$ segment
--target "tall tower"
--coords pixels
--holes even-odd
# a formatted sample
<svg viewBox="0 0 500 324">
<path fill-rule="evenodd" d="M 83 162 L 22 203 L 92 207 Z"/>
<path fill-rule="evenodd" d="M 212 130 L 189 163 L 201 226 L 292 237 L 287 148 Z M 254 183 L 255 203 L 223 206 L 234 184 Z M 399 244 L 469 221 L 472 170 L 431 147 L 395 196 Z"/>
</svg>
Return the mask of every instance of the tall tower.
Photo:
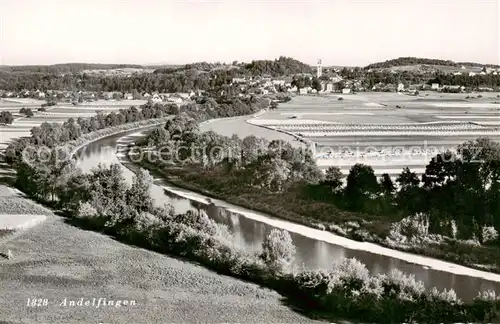
<svg viewBox="0 0 500 324">
<path fill-rule="evenodd" d="M 317 78 L 320 78 L 322 74 L 322 61 L 323 60 L 319 59 L 317 65 Z"/>
</svg>

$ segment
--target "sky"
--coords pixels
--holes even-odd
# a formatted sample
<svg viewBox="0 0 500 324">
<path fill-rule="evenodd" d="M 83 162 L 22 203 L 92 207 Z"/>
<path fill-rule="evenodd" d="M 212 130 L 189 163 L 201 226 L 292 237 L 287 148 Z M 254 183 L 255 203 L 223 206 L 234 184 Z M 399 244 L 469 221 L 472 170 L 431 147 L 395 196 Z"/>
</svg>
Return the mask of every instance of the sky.
<svg viewBox="0 0 500 324">
<path fill-rule="evenodd" d="M 321 58 L 324 65 L 364 66 L 368 64 L 404 56 L 424 57 L 493 64 L 500 64 L 500 0 L 334 0 L 214 1 L 124 0 L 0 0 L 0 64 L 9 65 L 66 63 L 70 62 L 152 64 L 183 64 L 202 61 L 213 62 L 250 61 L 260 59 L 273 59 L 282 55 L 295 58 L 309 64 L 314 64 Z"/>
</svg>

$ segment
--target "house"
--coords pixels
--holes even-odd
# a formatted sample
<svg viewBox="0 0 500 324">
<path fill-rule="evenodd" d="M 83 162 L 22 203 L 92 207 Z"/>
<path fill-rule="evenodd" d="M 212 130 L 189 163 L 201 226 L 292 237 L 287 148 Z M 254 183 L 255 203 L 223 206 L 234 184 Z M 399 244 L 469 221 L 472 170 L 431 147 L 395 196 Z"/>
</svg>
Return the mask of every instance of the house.
<svg viewBox="0 0 500 324">
<path fill-rule="evenodd" d="M 169 102 L 174 103 L 181 103 L 183 102 L 182 98 L 178 97 L 170 97 L 166 100 Z"/>
<path fill-rule="evenodd" d="M 454 75 L 461 75 L 463 74 L 459 71 L 458 71 L 454 73 L 452 74 Z"/>
<path fill-rule="evenodd" d="M 405 87 L 403 83 L 399 83 L 397 89 L 398 92 L 400 92 L 404 91 Z"/>
<path fill-rule="evenodd" d="M 383 91 L 388 92 L 393 92 L 397 90 L 397 87 L 393 84 L 389 83 L 388 85 L 387 83 L 383 89 Z"/>
<path fill-rule="evenodd" d="M 39 90 L 38 89 L 35 93 L 35 95 L 39 98 L 45 98 L 46 94 L 43 92 Z"/>
<path fill-rule="evenodd" d="M 151 99 L 153 103 L 158 103 L 163 101 L 162 97 L 158 94 L 153 94 L 155 95 L 151 96 Z"/>
<path fill-rule="evenodd" d="M 123 97 L 125 100 L 133 100 L 134 98 L 132 94 L 133 93 L 125 93 Z"/>
<path fill-rule="evenodd" d="M 469 75 L 470 76 L 474 76 L 477 74 L 474 72 L 469 72 L 468 76 Z"/>
<path fill-rule="evenodd" d="M 177 93 L 178 96 L 183 99 L 188 99 L 190 98 L 190 94 L 188 93 Z"/>
<path fill-rule="evenodd" d="M 481 91 L 489 92 L 494 91 L 494 89 L 489 87 L 479 87 L 478 90 Z"/>
<path fill-rule="evenodd" d="M 146 91 L 143 95 L 142 93 L 142 97 L 146 99 L 150 98 L 152 96 L 148 93 Z"/>
<path fill-rule="evenodd" d="M 300 88 L 299 90 L 299 94 L 302 95 L 308 94 L 307 93 L 307 89 L 305 88 Z"/>
<path fill-rule="evenodd" d="M 465 87 L 458 85 L 443 85 L 442 89 L 444 90 L 445 89 L 450 90 L 454 92 L 460 92 L 464 91 Z"/>
<path fill-rule="evenodd" d="M 439 88 L 439 83 L 432 83 L 431 88 L 433 90 L 438 90 Z"/>
<path fill-rule="evenodd" d="M 486 75 L 486 73 L 487 72 L 484 71 L 480 72 L 480 75 Z"/>
<path fill-rule="evenodd" d="M 241 83 L 245 83 L 246 81 L 246 79 L 244 78 L 233 78 L 232 81 L 232 83 L 238 84 Z"/>
<path fill-rule="evenodd" d="M 322 83 L 322 87 L 323 91 L 328 92 L 333 92 L 334 90 L 334 84 L 330 82 L 328 82 L 323 84 Z"/>
<path fill-rule="evenodd" d="M 349 88 L 343 88 L 342 91 L 343 94 L 350 94 L 351 93 L 351 89 Z"/>
</svg>

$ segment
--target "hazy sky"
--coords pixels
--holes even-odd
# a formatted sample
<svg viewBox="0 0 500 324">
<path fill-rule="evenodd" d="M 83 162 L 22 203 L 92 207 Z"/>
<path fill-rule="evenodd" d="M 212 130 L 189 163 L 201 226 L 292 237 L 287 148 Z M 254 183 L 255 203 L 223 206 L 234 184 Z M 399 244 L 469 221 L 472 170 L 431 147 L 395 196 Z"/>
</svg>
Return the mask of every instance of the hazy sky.
<svg viewBox="0 0 500 324">
<path fill-rule="evenodd" d="M 254 59 L 272 59 L 282 55 L 289 56 L 314 65 L 319 57 L 325 65 L 363 65 L 401 56 L 413 56 L 500 64 L 500 0 L 338 0 L 318 1 L 313 0 L 237 1 L 99 0 L 0 0 L 0 63 L 7 65 L 32 64 L 48 64 L 72 62 L 116 63 L 135 63 L 142 64 L 159 63 L 182 64 L 198 61 L 250 61 Z"/>
</svg>

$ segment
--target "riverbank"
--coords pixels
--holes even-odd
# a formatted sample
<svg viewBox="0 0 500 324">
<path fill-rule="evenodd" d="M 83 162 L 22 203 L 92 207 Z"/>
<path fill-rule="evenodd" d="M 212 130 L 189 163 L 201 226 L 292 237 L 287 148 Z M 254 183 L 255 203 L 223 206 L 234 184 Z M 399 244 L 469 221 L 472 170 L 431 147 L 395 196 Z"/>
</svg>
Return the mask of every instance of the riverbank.
<svg viewBox="0 0 500 324">
<path fill-rule="evenodd" d="M 164 123 L 168 120 L 173 118 L 172 116 L 166 117 L 146 120 L 112 127 L 96 131 L 85 135 L 75 141 L 70 142 L 65 145 L 67 147 L 71 150 L 70 157 L 73 157 L 76 153 L 79 150 L 92 142 L 108 137 L 121 134 L 121 133 L 138 130 L 145 128 L 153 127 Z"/>
<path fill-rule="evenodd" d="M 192 166 L 185 169 L 176 167 L 172 168 L 162 168 L 143 160 L 139 165 L 177 187 L 194 192 L 260 213 L 323 231 L 331 232 L 336 235 L 365 244 L 372 244 L 373 246 L 358 247 L 359 249 L 400 258 L 408 262 L 418 264 L 438 270 L 464 275 L 481 277 L 493 281 L 500 281 L 497 277 L 500 272 L 498 265 L 490 265 L 492 261 L 500 260 L 500 252 L 497 247 L 483 246 L 476 246 L 456 241 L 451 241 L 441 244 L 423 244 L 419 246 L 405 247 L 396 247 L 388 244 L 383 238 L 387 236 L 391 224 L 389 220 L 374 216 L 342 211 L 330 204 L 316 201 L 312 202 L 303 198 L 300 191 L 291 191 L 280 194 L 268 194 L 264 196 L 258 192 L 238 191 L 233 187 L 224 189 L 224 179 L 217 175 L 204 173 L 199 170 L 194 170 Z M 335 223 L 339 225 L 322 225 Z M 351 244 L 345 246 L 351 248 Z"/>
</svg>

